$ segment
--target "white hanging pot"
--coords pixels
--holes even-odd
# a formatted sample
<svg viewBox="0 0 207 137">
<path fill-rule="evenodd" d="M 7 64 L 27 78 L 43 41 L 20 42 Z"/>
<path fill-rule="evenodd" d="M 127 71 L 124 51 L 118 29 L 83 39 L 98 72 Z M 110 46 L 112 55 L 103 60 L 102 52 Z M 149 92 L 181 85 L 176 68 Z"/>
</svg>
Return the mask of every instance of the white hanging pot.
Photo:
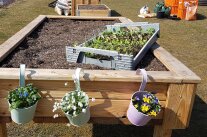
<svg viewBox="0 0 207 137">
<path fill-rule="evenodd" d="M 90 113 L 89 102 L 88 105 L 85 109 L 87 110 L 84 112 L 80 112 L 78 115 L 74 116 L 70 114 L 65 113 L 66 116 L 69 120 L 70 124 L 75 125 L 73 126 L 78 126 L 78 127 L 88 122 L 90 118 Z M 77 68 L 75 72 L 75 76 L 74 74 L 73 78 L 76 79 L 76 90 L 71 92 L 68 94 L 71 94 L 77 92 L 77 90 L 80 91 L 81 91 L 80 86 L 80 75 L 81 71 L 83 74 L 83 70 L 81 68 Z M 84 96 L 87 96 L 88 100 L 89 99 L 87 94 Z"/>
<path fill-rule="evenodd" d="M 90 110 L 88 106 L 86 109 L 86 112 L 82 112 L 76 116 L 73 116 L 65 113 L 66 117 L 69 119 L 70 123 L 71 124 L 75 126 L 79 126 L 78 127 L 82 125 L 87 123 L 89 121 L 90 117 Z"/>
<path fill-rule="evenodd" d="M 15 123 L 20 124 L 24 124 L 29 122 L 33 119 L 35 112 L 38 101 L 36 103 L 29 107 L 22 108 L 18 108 L 10 110 L 11 116 L 11 118 Z M 20 67 L 20 78 L 19 83 L 20 87 L 24 87 L 25 85 L 25 64 L 21 64 Z M 8 100 L 9 108 L 11 105 L 9 101 Z"/>
</svg>

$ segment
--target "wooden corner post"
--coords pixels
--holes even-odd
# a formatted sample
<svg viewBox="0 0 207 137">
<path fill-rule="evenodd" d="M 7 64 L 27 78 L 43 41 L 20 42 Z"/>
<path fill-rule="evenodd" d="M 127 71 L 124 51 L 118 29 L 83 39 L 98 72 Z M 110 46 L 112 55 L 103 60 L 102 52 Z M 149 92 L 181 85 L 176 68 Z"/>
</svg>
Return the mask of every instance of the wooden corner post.
<svg viewBox="0 0 207 137">
<path fill-rule="evenodd" d="M 196 88 L 197 84 L 170 84 L 168 89 L 167 96 L 166 105 L 164 113 L 163 121 L 162 125 L 156 125 L 154 129 L 154 136 L 152 137 L 171 137 L 172 129 L 184 129 L 187 127 L 188 127 L 190 119 L 194 101 Z"/>
</svg>

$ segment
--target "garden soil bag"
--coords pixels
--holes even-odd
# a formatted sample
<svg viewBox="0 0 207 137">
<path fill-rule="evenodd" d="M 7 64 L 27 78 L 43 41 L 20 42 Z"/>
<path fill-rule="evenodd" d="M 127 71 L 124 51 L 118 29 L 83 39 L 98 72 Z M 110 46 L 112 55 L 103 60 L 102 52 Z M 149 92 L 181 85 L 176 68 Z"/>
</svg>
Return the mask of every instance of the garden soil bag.
<svg viewBox="0 0 207 137">
<path fill-rule="evenodd" d="M 186 9 L 186 16 L 185 20 L 190 20 L 188 21 L 192 20 L 196 20 L 196 14 L 198 6 L 194 3 L 192 3 L 188 5 Z"/>
</svg>

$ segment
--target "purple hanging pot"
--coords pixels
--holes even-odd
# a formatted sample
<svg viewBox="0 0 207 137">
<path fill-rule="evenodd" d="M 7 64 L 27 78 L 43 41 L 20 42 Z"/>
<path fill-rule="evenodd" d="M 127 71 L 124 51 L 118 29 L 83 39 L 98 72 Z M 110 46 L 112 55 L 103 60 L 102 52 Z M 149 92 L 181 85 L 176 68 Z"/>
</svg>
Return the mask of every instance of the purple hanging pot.
<svg viewBox="0 0 207 137">
<path fill-rule="evenodd" d="M 142 98 L 143 94 L 147 93 L 144 91 L 147 81 L 147 73 L 145 69 L 138 69 L 136 72 L 136 74 L 141 74 L 142 76 L 142 81 L 140 86 L 139 91 L 135 92 L 132 96 L 131 99 L 127 113 L 128 120 L 133 124 L 137 126 L 143 126 L 147 124 L 151 119 L 152 117 L 142 113 L 137 110 L 134 106 L 132 102 L 132 98 L 136 96 L 140 98 Z"/>
<path fill-rule="evenodd" d="M 152 118 L 152 117 L 142 113 L 137 110 L 134 106 L 132 102 L 132 98 L 137 97 L 142 98 L 143 94 L 148 93 L 144 91 L 138 91 L 134 93 L 131 99 L 127 113 L 128 120 L 134 125 L 139 126 L 143 126 L 147 124 Z"/>
</svg>

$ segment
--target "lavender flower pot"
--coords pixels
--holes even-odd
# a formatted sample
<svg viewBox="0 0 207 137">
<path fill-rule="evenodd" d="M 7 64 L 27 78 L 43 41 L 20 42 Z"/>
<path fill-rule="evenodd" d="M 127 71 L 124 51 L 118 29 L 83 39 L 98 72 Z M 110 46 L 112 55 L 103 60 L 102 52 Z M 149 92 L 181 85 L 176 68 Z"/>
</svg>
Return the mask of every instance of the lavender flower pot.
<svg viewBox="0 0 207 137">
<path fill-rule="evenodd" d="M 70 124 L 71 124 L 78 127 L 88 122 L 90 118 L 90 110 L 88 106 L 86 109 L 86 110 L 85 114 L 84 112 L 82 112 L 78 115 L 76 116 L 72 116 L 68 114 L 65 113 L 66 116 L 69 120 Z"/>
<path fill-rule="evenodd" d="M 136 96 L 140 98 L 142 97 L 144 93 L 147 93 L 143 91 L 139 91 L 137 92 L 136 92 L 132 95 L 129 107 L 127 113 L 128 120 L 134 125 L 139 126 L 143 126 L 147 124 L 152 118 L 152 117 L 147 115 L 140 112 L 138 112 L 138 110 L 134 107 L 132 102 L 132 98 Z"/>
<path fill-rule="evenodd" d="M 19 109 L 21 108 L 16 109 L 12 109 L 11 112 L 11 118 L 15 123 L 20 124 L 24 124 L 29 122 L 33 119 L 35 112 L 38 100 L 34 105 L 27 108 L 23 108 Z"/>
</svg>

